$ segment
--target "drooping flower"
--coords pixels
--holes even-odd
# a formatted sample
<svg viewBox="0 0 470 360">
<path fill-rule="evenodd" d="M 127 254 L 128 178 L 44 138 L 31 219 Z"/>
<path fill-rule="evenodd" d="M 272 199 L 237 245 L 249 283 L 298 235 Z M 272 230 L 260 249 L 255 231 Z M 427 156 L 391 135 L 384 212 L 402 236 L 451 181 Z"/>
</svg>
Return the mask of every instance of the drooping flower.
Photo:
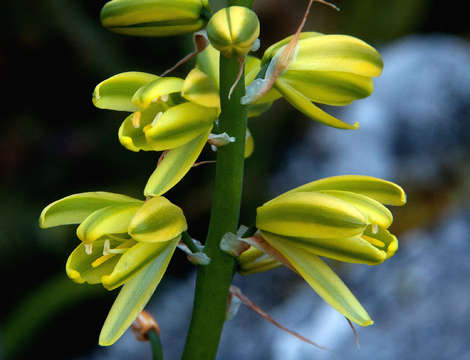
<svg viewBox="0 0 470 360">
<path fill-rule="evenodd" d="M 356 175 L 346 175 L 327 178 L 312 182 L 289 191 L 266 203 L 257 209 L 256 226 L 259 230 L 252 244 L 264 251 L 274 259 L 264 259 L 262 264 L 269 268 L 277 266 L 276 260 L 286 265 L 303 277 L 316 292 L 330 305 L 352 321 L 362 326 L 371 325 L 372 321 L 362 306 L 342 281 L 319 256 L 346 262 L 377 265 L 394 255 L 398 247 L 398 239 L 387 230 L 393 221 L 392 213 L 382 204 L 393 205 L 405 205 L 406 195 L 400 187 L 393 183 L 373 177 Z M 256 262 L 260 255 L 253 252 L 253 257 L 248 254 L 239 258 L 242 272 L 249 273 L 256 268 Z"/>
<path fill-rule="evenodd" d="M 103 26 L 109 30 L 117 33 L 136 36 L 156 37 L 169 36 L 194 32 L 200 30 L 206 25 L 208 17 L 211 11 L 208 0 L 113 0 L 106 3 L 101 11 L 101 21 Z"/>
<path fill-rule="evenodd" d="M 329 35 L 313 32 L 304 32 L 300 34 L 295 56 L 285 69 L 276 78 L 270 91 L 256 102 L 272 101 L 282 96 L 294 107 L 312 119 L 332 127 L 343 129 L 357 129 L 359 124 L 348 124 L 330 115 L 312 103 L 340 106 L 348 105 L 355 100 L 364 98 L 370 95 L 373 90 L 372 78 L 381 75 L 383 64 L 380 54 L 372 47 L 361 40 L 351 36 L 341 35 Z M 275 73 L 276 66 L 280 55 L 293 36 L 291 36 L 269 47 L 265 52 L 260 65 L 265 71 L 264 78 L 260 77 L 247 88 L 247 96 L 242 99 L 242 103 L 250 103 Z"/>
<path fill-rule="evenodd" d="M 93 103 L 97 108 L 130 112 L 122 123 L 118 133 L 120 142 L 123 146 L 132 151 L 164 151 L 165 153 L 154 172 L 150 177 L 144 191 L 145 196 L 160 196 L 177 184 L 192 167 L 202 151 L 209 137 L 220 112 L 220 102 L 217 87 L 210 78 L 196 67 L 185 80 L 174 77 L 164 77 L 142 72 L 126 72 L 115 75 L 97 85 L 93 93 Z M 209 47 L 197 56 L 198 64 L 204 64 L 203 69 L 217 75 L 214 79 L 218 79 L 218 66 L 219 52 Z M 257 72 L 260 60 L 251 58 L 246 76 L 247 80 L 253 79 Z M 267 110 L 271 104 L 263 104 L 263 106 L 254 105 L 248 108 L 250 116 L 255 116 Z M 246 158 L 252 154 L 254 145 L 252 135 L 247 131 L 245 151 Z"/>
<path fill-rule="evenodd" d="M 76 283 L 102 284 L 108 291 L 123 286 L 105 322 L 100 337 L 100 345 L 110 345 L 116 341 L 131 324 L 146 304 L 158 285 L 166 269 L 183 231 L 187 229 L 186 220 L 181 209 L 163 197 L 156 197 L 143 201 L 119 194 L 103 192 L 90 192 L 72 195 L 51 203 L 41 212 L 39 224 L 42 229 L 61 225 L 78 224 L 77 235 L 81 242 L 68 258 L 66 265 L 66 273 Z"/>
<path fill-rule="evenodd" d="M 122 145 L 132 151 L 166 151 L 166 154 L 150 178 L 144 192 L 146 196 L 158 196 L 163 194 L 176 184 L 190 169 L 201 152 L 213 127 L 219 113 L 219 109 L 215 107 L 206 107 L 186 100 L 180 95 L 184 80 L 173 77 L 161 77 L 151 74 L 139 72 L 126 72 L 114 76 L 97 85 L 93 94 L 93 102 L 98 108 L 132 112 L 123 122 L 119 130 L 119 139 Z"/>
</svg>

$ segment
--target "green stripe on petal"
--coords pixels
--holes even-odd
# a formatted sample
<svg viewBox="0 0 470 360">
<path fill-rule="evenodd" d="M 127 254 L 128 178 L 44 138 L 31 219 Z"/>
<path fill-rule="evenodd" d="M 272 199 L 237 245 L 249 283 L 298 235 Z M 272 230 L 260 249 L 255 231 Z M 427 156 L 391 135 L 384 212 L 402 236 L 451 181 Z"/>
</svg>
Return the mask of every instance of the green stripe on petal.
<svg viewBox="0 0 470 360">
<path fill-rule="evenodd" d="M 100 239 L 103 235 L 118 234 L 124 234 L 128 232 L 128 226 L 132 218 L 138 209 L 143 206 L 141 202 L 132 204 L 117 205 L 109 206 L 105 208 L 95 211 L 84 220 L 77 229 L 77 235 L 79 239 L 88 244 Z"/>
<path fill-rule="evenodd" d="M 358 123 L 351 125 L 340 120 L 328 114 L 313 104 L 311 102 L 307 97 L 295 89 L 281 78 L 278 78 L 275 83 L 275 87 L 286 99 L 290 104 L 307 116 L 314 120 L 335 128 L 355 130 L 360 127 Z"/>
<path fill-rule="evenodd" d="M 136 25 L 132 25 L 124 27 L 107 27 L 110 31 L 124 35 L 148 37 L 163 37 L 195 32 L 204 27 L 205 21 L 201 19 L 196 20 L 180 21 L 153 22 Z"/>
<path fill-rule="evenodd" d="M 212 128 L 211 126 L 208 130 L 189 142 L 182 146 L 168 151 L 160 163 L 150 177 L 144 189 L 144 194 L 146 197 L 153 196 L 158 196 L 164 194 L 181 180 L 191 168 L 199 156 L 203 149 Z"/>
<path fill-rule="evenodd" d="M 287 83 L 305 96 L 310 100 L 319 103 L 331 105 L 346 105 L 357 99 L 361 99 L 370 95 L 373 90 L 373 83 L 371 78 L 349 73 L 329 71 L 288 71 L 281 76 L 282 80 Z"/>
<path fill-rule="evenodd" d="M 386 252 L 380 249 L 363 239 L 358 235 L 353 237 L 329 238 L 331 239 L 317 238 L 307 238 L 283 236 L 274 234 L 268 232 L 262 231 L 262 237 L 268 241 L 274 237 L 279 241 L 284 241 L 286 244 L 295 243 L 305 251 L 313 254 L 326 257 L 340 261 L 352 263 L 358 263 L 370 265 L 378 265 L 388 258 Z"/>
<path fill-rule="evenodd" d="M 111 205 L 134 203 L 141 203 L 143 201 L 124 195 L 106 192 L 86 192 L 68 196 L 52 203 L 42 210 L 39 220 L 39 225 L 42 229 L 61 225 L 76 224 L 80 223 L 92 213 L 98 210 Z"/>
<path fill-rule="evenodd" d="M 108 275 L 103 276 L 101 280 L 105 289 L 112 290 L 122 285 L 156 258 L 169 247 L 172 247 L 179 242 L 180 238 L 179 236 L 169 241 L 156 243 L 146 243 L 138 242 L 123 254 L 119 259 L 112 272 Z"/>
<path fill-rule="evenodd" d="M 312 192 L 308 193 L 295 193 L 282 196 L 267 203 L 257 209 L 256 228 L 277 234 L 289 236 L 295 236 L 315 238 L 327 238 L 350 237 L 361 234 L 366 227 L 368 222 L 366 217 L 355 207 L 347 202 L 326 194 Z"/>
<path fill-rule="evenodd" d="M 141 72 L 126 72 L 124 73 L 120 73 L 105 80 L 96 86 L 93 93 L 93 103 L 96 107 L 104 109 L 133 112 L 139 109 L 131 102 L 131 100 L 135 92 L 141 87 L 160 77 L 152 74 Z"/>
<path fill-rule="evenodd" d="M 359 175 L 341 175 L 317 180 L 293 189 L 286 193 L 318 191 L 325 190 L 337 190 L 353 192 L 367 196 L 384 204 L 400 206 L 406 204 L 406 195 L 402 188 L 392 182 L 369 176 Z"/>
<path fill-rule="evenodd" d="M 217 87 L 213 81 L 203 72 L 197 68 L 193 68 L 184 81 L 184 85 L 182 91 L 182 96 L 188 100 L 197 104 L 207 107 L 213 107 L 220 108 L 220 99 Z"/>
<path fill-rule="evenodd" d="M 305 251 L 302 247 L 294 243 L 283 241 L 276 237 L 265 239 L 284 256 L 289 261 L 299 274 L 312 288 L 326 302 L 347 318 L 361 326 L 367 326 L 373 324 L 373 322 L 366 311 L 340 278 L 334 272 L 334 271 L 317 256 Z"/>
<path fill-rule="evenodd" d="M 109 346 L 119 339 L 136 318 L 143 309 L 155 291 L 165 272 L 179 240 L 178 238 L 165 244 L 146 244 L 149 245 L 163 245 L 162 250 L 155 259 L 132 278 L 123 286 L 112 307 L 107 317 L 100 334 L 99 340 L 99 344 L 103 346 Z"/>
<path fill-rule="evenodd" d="M 153 103 L 164 102 L 168 101 L 168 95 L 176 92 L 180 92 L 183 86 L 184 81 L 182 79 L 174 77 L 165 77 L 157 79 L 138 89 L 133 96 L 131 102 L 141 109 L 145 109 L 149 107 Z"/>
<path fill-rule="evenodd" d="M 271 60 L 280 49 L 285 45 L 290 42 L 290 41 L 294 35 L 292 35 L 272 45 L 268 48 L 265 50 L 260 66 L 262 66 L 270 62 Z M 324 36 L 324 34 L 316 32 L 301 32 L 299 38 L 299 40 L 317 36 Z"/>
<path fill-rule="evenodd" d="M 104 243 L 106 240 L 110 241 L 110 245 L 113 249 L 121 243 L 115 239 L 103 238 L 94 242 L 91 254 L 86 254 L 85 244 L 81 243 L 69 256 L 66 265 L 66 272 L 69 278 L 78 283 L 82 283 L 86 282 L 90 284 L 96 284 L 101 283 L 102 276 L 110 274 L 113 270 L 120 257 L 121 256 L 117 254 L 97 267 L 93 267 L 92 263 L 99 258 L 103 256 Z"/>
<path fill-rule="evenodd" d="M 163 114 L 153 126 L 149 126 L 144 129 L 147 139 L 153 143 L 155 147 L 161 150 L 173 149 L 185 144 L 192 140 L 212 126 L 218 115 L 218 109 L 205 107 L 189 102 L 172 107 L 165 112 Z"/>
<path fill-rule="evenodd" d="M 299 51 L 294 61 L 289 65 L 288 70 L 317 71 L 332 71 L 347 72 L 368 77 L 375 77 L 381 74 L 383 66 L 383 62 L 379 53 L 372 47 L 361 40 L 354 37 L 342 35 L 325 35 L 307 38 L 299 41 Z"/>
<path fill-rule="evenodd" d="M 208 45 L 204 51 L 197 55 L 196 66 L 209 77 L 216 86 L 217 89 L 219 89 L 220 80 L 219 77 L 219 65 L 220 53 L 215 48 L 210 45 Z"/>
<path fill-rule="evenodd" d="M 187 225 L 186 220 L 182 211 L 179 207 L 173 204 L 164 197 L 158 196 L 147 200 L 141 208 L 136 213 L 129 225 L 128 233 L 134 239 L 141 242 L 164 242 L 174 238 L 181 234 L 183 231 L 187 230 Z"/>
<path fill-rule="evenodd" d="M 161 0 L 157 1 L 153 0 L 115 0 L 106 3 L 103 8 L 100 15 L 101 21 L 103 26 L 114 32 L 131 35 L 144 36 L 165 36 L 197 31 L 205 25 L 205 21 L 199 17 L 203 6 L 202 0 Z"/>
<path fill-rule="evenodd" d="M 391 212 L 384 206 L 379 202 L 375 200 L 364 195 L 359 194 L 351 192 L 335 190 L 324 190 L 320 192 L 336 197 L 353 205 L 369 220 L 369 224 L 376 224 L 383 228 L 388 228 L 393 221 L 393 216 Z"/>
</svg>

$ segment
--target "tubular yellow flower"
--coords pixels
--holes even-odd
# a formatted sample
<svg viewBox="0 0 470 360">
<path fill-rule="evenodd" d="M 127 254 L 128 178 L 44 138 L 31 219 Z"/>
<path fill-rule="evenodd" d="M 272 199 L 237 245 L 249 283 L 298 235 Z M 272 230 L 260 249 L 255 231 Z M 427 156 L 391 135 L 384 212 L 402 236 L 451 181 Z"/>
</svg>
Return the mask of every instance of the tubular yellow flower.
<svg viewBox="0 0 470 360">
<path fill-rule="evenodd" d="M 206 19 L 210 11 L 208 0 L 112 0 L 105 4 L 101 12 L 101 21 L 103 26 L 109 30 L 118 33 L 128 35 L 157 37 L 183 34 L 197 31 L 203 28 L 206 24 Z"/>
<path fill-rule="evenodd" d="M 252 48 L 254 43 L 259 36 L 260 30 L 260 25 L 256 13 L 246 7 L 238 6 L 232 6 L 220 10 L 211 17 L 207 26 L 207 34 L 212 46 L 218 50 L 224 57 L 241 57 L 246 55 Z"/>
<path fill-rule="evenodd" d="M 351 320 L 363 326 L 370 325 L 371 321 L 366 312 L 342 282 L 317 256 L 322 256 L 346 262 L 377 265 L 394 255 L 398 247 L 398 239 L 387 230 L 393 221 L 392 213 L 382 204 L 405 205 L 406 195 L 398 185 L 378 178 L 358 175 L 346 175 L 317 180 L 289 191 L 273 199 L 257 209 L 256 227 L 260 230 L 258 235 L 276 251 L 269 253 L 271 257 L 279 253 L 281 257 L 277 259 L 300 274 L 325 301 Z M 249 267 L 241 265 L 242 271 L 250 271 Z M 241 264 L 248 261 L 240 258 Z"/>
<path fill-rule="evenodd" d="M 139 72 L 126 72 L 114 76 L 97 85 L 93 94 L 93 102 L 98 108 L 132 112 L 123 122 L 118 133 L 121 144 L 131 151 L 166 151 L 166 154 L 151 177 L 144 192 L 146 196 L 159 196 L 175 185 L 190 169 L 200 154 L 205 144 L 219 112 L 218 107 L 207 107 L 184 99 L 181 95 L 184 80 L 173 77 L 160 77 L 155 75 Z"/>
<path fill-rule="evenodd" d="M 370 95 L 373 90 L 372 78 L 381 75 L 383 64 L 380 54 L 372 47 L 361 40 L 350 36 L 340 35 L 328 35 L 312 32 L 305 32 L 300 34 L 295 57 L 275 81 L 269 95 L 271 100 L 282 96 L 292 105 L 307 116 L 326 125 L 342 129 L 357 129 L 359 124 L 348 124 L 328 114 L 311 102 L 339 106 L 347 105 L 357 99 L 361 99 Z M 265 52 L 260 65 L 266 69 L 265 79 L 258 79 L 247 90 L 247 96 L 243 101 L 248 104 L 251 98 L 255 98 L 257 92 L 275 71 L 277 60 L 283 49 L 292 37 L 289 37 L 269 47 Z"/>
<path fill-rule="evenodd" d="M 149 179 L 144 191 L 145 196 L 160 196 L 177 184 L 191 168 L 204 148 L 216 120 L 220 112 L 220 104 L 217 89 L 210 87 L 208 92 L 201 88 L 196 75 L 201 74 L 203 83 L 212 84 L 207 75 L 195 68 L 185 80 L 174 77 L 160 77 L 156 75 L 140 72 L 124 72 L 111 77 L 97 85 L 93 93 L 93 102 L 96 107 L 104 109 L 131 112 L 122 123 L 118 133 L 120 143 L 130 151 L 165 151 L 162 160 Z M 246 156 L 250 156 L 254 147 L 253 139 L 248 130 L 247 135 Z M 253 78 L 260 59 L 249 61 L 249 72 L 247 76 Z M 254 106 L 252 116 L 267 109 L 264 103 L 264 109 Z M 203 54 L 203 59 L 215 60 L 212 55 Z M 218 61 L 218 52 L 212 48 L 217 54 L 216 58 Z"/>
<path fill-rule="evenodd" d="M 92 192 L 72 195 L 59 200 L 47 206 L 41 213 L 39 222 L 41 228 L 70 224 L 80 224 L 77 230 L 78 237 L 83 241 L 70 255 L 66 264 L 66 273 L 76 283 L 102 284 L 106 289 L 111 290 L 124 285 L 107 319 L 100 338 L 100 344 L 107 345 L 114 343 L 131 324 L 143 308 L 159 283 L 166 269 L 183 231 L 187 229 L 186 220 L 180 208 L 161 197 L 154 197 L 144 202 L 140 200 L 117 194 L 102 192 Z"/>
</svg>

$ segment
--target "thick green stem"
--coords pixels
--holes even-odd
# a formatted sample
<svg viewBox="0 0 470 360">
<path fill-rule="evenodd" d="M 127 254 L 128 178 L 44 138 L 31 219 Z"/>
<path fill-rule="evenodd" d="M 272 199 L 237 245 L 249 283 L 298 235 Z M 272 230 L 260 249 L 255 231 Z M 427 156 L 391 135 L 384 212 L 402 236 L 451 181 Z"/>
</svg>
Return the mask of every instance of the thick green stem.
<svg viewBox="0 0 470 360">
<path fill-rule="evenodd" d="M 216 174 L 213 201 L 208 234 L 205 247 L 205 252 L 211 259 L 211 263 L 207 266 L 198 266 L 198 272 L 192 318 L 183 355 L 183 360 L 210 360 L 215 358 L 226 314 L 228 295 L 234 272 L 235 266 L 235 259 L 221 251 L 219 246 L 223 235 L 229 232 L 236 232 L 238 226 L 243 180 L 245 138 L 246 134 L 247 110 L 239 101 L 246 91 L 243 77 L 228 100 L 228 95 L 231 87 L 235 82 L 239 69 L 239 63 L 237 59 L 232 59 L 220 57 L 220 86 L 221 114 L 217 128 L 218 133 L 225 133 L 236 138 L 235 142 L 219 148 L 217 154 Z M 244 5 L 253 3 L 246 1 L 229 1 L 230 5 L 240 4 Z"/>
</svg>

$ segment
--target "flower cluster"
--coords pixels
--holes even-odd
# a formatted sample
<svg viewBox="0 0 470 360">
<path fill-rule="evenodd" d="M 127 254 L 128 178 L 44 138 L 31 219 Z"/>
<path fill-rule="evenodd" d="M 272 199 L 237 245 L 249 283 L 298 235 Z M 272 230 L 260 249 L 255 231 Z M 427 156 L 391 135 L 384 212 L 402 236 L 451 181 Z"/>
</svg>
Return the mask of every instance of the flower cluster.
<svg viewBox="0 0 470 360">
<path fill-rule="evenodd" d="M 63 225 L 78 224 L 77 235 L 81 242 L 71 254 L 66 262 L 66 273 L 76 283 L 102 284 L 106 289 L 111 290 L 124 285 L 103 329 L 100 339 L 100 345 L 112 344 L 130 325 L 143 308 L 157 286 L 165 271 L 182 234 L 187 228 L 186 220 L 181 209 L 163 197 L 154 197 L 144 202 L 124 195 L 104 192 L 90 192 L 72 195 L 54 202 L 46 207 L 41 213 L 39 222 L 40 228 L 48 228 Z M 140 297 L 135 297 L 136 291 L 141 291 Z"/>
<path fill-rule="evenodd" d="M 198 49 L 194 68 L 183 78 L 161 76 L 135 71 L 120 73 L 99 83 L 93 93 L 93 103 L 97 108 L 128 112 L 118 131 L 119 142 L 129 151 L 162 151 L 158 164 L 144 188 L 145 201 L 118 194 L 103 192 L 91 192 L 72 195 L 54 202 L 44 209 L 40 217 L 40 226 L 44 228 L 78 223 L 77 235 L 81 242 L 68 258 L 66 266 L 67 276 L 79 283 L 101 284 L 107 289 L 122 288 L 108 316 L 100 336 L 100 345 L 109 345 L 115 342 L 130 325 L 143 308 L 158 285 L 181 238 L 187 238 L 187 223 L 181 209 L 162 196 L 182 179 L 194 165 L 207 142 L 215 149 L 238 141 L 245 145 L 245 157 L 250 156 L 254 148 L 254 141 L 248 129 L 243 140 L 219 131 L 218 118 L 221 112 L 219 61 L 221 56 L 238 59 L 240 66 L 239 78 L 244 76 L 246 95 L 241 101 L 246 107 L 248 117 L 256 117 L 269 110 L 273 102 L 283 97 L 293 106 L 307 116 L 326 125 L 343 129 L 356 129 L 358 124 L 350 125 L 326 113 L 313 103 L 342 106 L 370 95 L 373 89 L 372 78 L 380 74 L 383 66 L 380 55 L 369 45 L 353 37 L 306 32 L 285 39 L 269 47 L 261 59 L 246 54 L 256 49 L 260 30 L 259 20 L 254 12 L 244 7 L 232 6 L 212 14 L 207 0 L 111 0 L 104 5 L 100 16 L 103 26 L 116 33 L 138 36 L 165 36 L 195 32 L 207 27 L 208 46 Z M 284 264 L 302 276 L 324 300 L 352 321 L 364 326 L 373 323 L 368 314 L 344 284 L 319 256 L 342 261 L 376 265 L 391 257 L 398 248 L 397 238 L 388 231 L 393 219 L 389 210 L 383 205 L 404 205 L 406 196 L 399 186 L 384 180 L 363 176 L 340 176 L 311 182 L 279 196 L 257 208 L 256 235 L 245 240 L 252 246 L 238 257 L 239 271 L 243 274 L 265 271 Z M 284 56 L 284 49 L 295 44 L 295 55 Z"/>
<path fill-rule="evenodd" d="M 357 175 L 346 175 L 317 180 L 289 191 L 269 201 L 257 209 L 256 226 L 260 231 L 251 240 L 253 247 L 239 257 L 241 272 L 247 274 L 264 270 L 284 264 L 301 275 L 324 300 L 352 321 L 364 326 L 371 325 L 372 321 L 367 313 L 341 280 L 318 256 L 346 262 L 377 265 L 394 255 L 398 247 L 398 239 L 387 230 L 393 221 L 392 214 L 383 204 L 400 206 L 406 204 L 406 196 L 403 190 L 394 183 L 373 177 Z M 264 255 L 259 249 L 264 250 Z"/>
</svg>

